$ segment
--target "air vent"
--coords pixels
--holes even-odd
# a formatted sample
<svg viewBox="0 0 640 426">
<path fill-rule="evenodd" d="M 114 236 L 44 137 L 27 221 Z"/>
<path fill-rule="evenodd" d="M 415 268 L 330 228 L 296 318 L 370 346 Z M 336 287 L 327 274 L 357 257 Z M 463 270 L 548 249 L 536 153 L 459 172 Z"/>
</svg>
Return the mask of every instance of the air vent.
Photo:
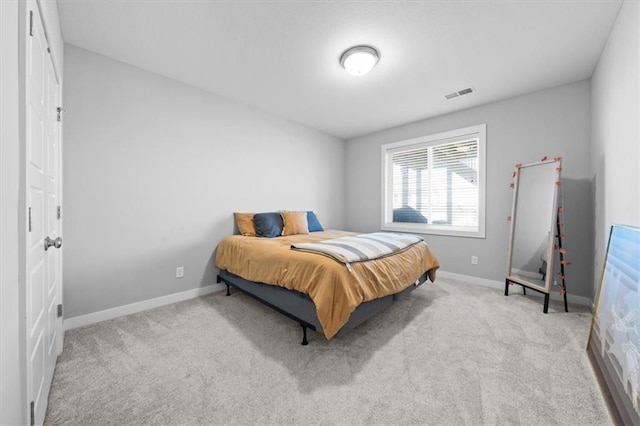
<svg viewBox="0 0 640 426">
<path fill-rule="evenodd" d="M 444 97 L 448 100 L 474 92 L 474 88 L 473 87 L 469 87 L 449 94 L 444 95 L 446 96 Z"/>
</svg>

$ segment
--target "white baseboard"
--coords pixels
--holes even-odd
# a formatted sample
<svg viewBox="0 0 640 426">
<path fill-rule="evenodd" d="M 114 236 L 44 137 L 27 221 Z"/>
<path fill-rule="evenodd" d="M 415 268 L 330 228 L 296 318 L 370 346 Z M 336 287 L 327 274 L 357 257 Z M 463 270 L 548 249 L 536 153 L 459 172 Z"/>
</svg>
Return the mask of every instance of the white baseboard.
<svg viewBox="0 0 640 426">
<path fill-rule="evenodd" d="M 224 284 L 215 284 L 207 286 L 172 294 L 130 304 L 100 311 L 88 314 L 64 319 L 63 324 L 65 330 L 68 330 L 92 324 L 111 319 L 136 313 L 162 306 L 206 295 L 224 288 Z"/>
<path fill-rule="evenodd" d="M 444 271 L 439 269 L 437 272 L 437 276 L 441 276 L 447 278 L 466 281 L 471 283 L 504 290 L 505 282 L 503 281 L 492 280 Z M 585 306 L 592 307 L 592 301 L 586 297 L 573 295 L 569 293 L 567 295 L 567 299 L 569 303 Z M 560 301 L 564 298 L 557 292 L 550 293 L 551 300 L 556 300 Z M 531 291 L 526 294 L 530 295 L 542 297 L 542 293 L 535 291 Z"/>
<path fill-rule="evenodd" d="M 485 286 L 498 289 L 504 289 L 504 282 L 492 280 L 471 276 L 444 271 L 439 268 L 436 275 L 451 279 L 467 281 L 471 283 Z"/>
<path fill-rule="evenodd" d="M 537 280 L 542 280 L 542 275 L 543 274 L 530 271 L 521 270 L 519 269 L 513 268 L 512 271 L 512 275 L 518 275 L 523 277 L 532 279 Z"/>
<path fill-rule="evenodd" d="M 68 330 L 135 313 L 209 294 L 224 289 L 224 284 L 214 284 L 211 285 L 155 298 L 88 314 L 64 319 L 63 325 L 65 330 Z M 504 282 L 438 270 L 437 275 L 446 278 L 460 280 L 468 282 L 472 284 L 481 285 L 497 289 L 504 290 Z M 593 308 L 591 300 L 585 297 L 568 294 L 568 302 Z M 562 297 L 556 293 L 551 293 L 551 300 L 562 300 Z M 528 293 L 537 296 L 542 296 L 542 294 L 534 291 Z"/>
</svg>

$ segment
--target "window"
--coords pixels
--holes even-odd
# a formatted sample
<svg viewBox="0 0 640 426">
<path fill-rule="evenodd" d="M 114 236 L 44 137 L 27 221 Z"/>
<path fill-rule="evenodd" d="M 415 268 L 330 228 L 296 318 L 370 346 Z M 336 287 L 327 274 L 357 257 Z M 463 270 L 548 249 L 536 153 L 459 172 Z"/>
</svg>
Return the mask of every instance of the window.
<svg viewBox="0 0 640 426">
<path fill-rule="evenodd" d="M 423 137 L 382 145 L 382 174 L 383 178 L 382 223 L 382 230 L 485 238 L 485 174 L 486 124 L 475 126 Z"/>
</svg>

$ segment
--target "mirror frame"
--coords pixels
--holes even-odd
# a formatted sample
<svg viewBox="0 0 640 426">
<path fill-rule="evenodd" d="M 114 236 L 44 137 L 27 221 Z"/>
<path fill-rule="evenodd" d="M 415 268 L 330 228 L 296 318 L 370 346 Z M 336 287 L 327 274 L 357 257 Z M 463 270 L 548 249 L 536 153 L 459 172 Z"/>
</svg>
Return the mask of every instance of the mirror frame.
<svg viewBox="0 0 640 426">
<path fill-rule="evenodd" d="M 555 158 L 551 160 L 542 161 L 525 165 L 516 165 L 516 172 L 514 186 L 514 192 L 512 208 L 512 213 L 510 217 L 510 232 L 507 259 L 506 279 L 514 283 L 519 284 L 543 293 L 549 294 L 553 282 L 555 250 L 556 224 L 558 212 L 558 189 L 561 182 L 561 171 L 562 167 L 560 158 Z M 555 162 L 555 176 L 553 188 L 553 196 L 552 209 L 549 213 L 550 218 L 549 227 L 551 237 L 549 243 L 549 248 L 547 256 L 547 268 L 544 287 L 534 282 L 528 281 L 521 276 L 517 276 L 511 275 L 512 265 L 514 235 L 517 221 L 516 212 L 519 192 L 520 172 L 523 169 L 550 164 Z"/>
</svg>

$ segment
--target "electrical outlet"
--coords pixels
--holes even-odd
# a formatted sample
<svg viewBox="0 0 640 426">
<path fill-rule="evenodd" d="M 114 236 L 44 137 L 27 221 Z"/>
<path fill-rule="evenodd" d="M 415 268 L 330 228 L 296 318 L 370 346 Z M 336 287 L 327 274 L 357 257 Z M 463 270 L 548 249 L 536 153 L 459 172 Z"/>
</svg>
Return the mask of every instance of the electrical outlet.
<svg viewBox="0 0 640 426">
<path fill-rule="evenodd" d="M 471 264 L 473 265 L 477 265 L 478 263 L 478 256 L 471 256 Z"/>
<path fill-rule="evenodd" d="M 177 267 L 176 270 L 176 278 L 183 278 L 184 276 L 184 267 Z"/>
</svg>

